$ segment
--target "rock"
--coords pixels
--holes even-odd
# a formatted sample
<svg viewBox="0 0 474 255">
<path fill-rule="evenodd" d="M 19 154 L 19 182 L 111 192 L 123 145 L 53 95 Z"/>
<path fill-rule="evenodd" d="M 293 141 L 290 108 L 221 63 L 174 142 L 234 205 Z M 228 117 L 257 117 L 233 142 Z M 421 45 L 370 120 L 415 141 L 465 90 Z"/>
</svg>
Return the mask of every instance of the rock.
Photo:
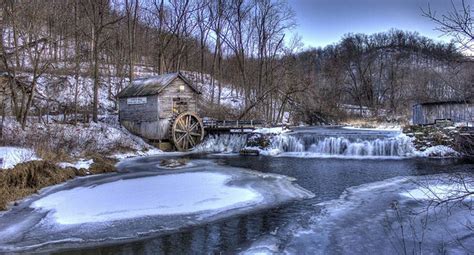
<svg viewBox="0 0 474 255">
<path fill-rule="evenodd" d="M 259 156 L 260 152 L 258 149 L 246 148 L 241 150 L 240 150 L 239 154 L 245 156 Z"/>
<path fill-rule="evenodd" d="M 252 133 L 248 138 L 247 140 L 246 147 L 256 147 L 262 149 L 264 149 L 271 145 L 271 139 L 272 135 L 270 134 Z"/>
<path fill-rule="evenodd" d="M 176 168 L 184 166 L 188 163 L 188 159 L 182 158 L 178 159 L 165 159 L 161 160 L 160 165 L 160 166 L 168 168 Z"/>
</svg>

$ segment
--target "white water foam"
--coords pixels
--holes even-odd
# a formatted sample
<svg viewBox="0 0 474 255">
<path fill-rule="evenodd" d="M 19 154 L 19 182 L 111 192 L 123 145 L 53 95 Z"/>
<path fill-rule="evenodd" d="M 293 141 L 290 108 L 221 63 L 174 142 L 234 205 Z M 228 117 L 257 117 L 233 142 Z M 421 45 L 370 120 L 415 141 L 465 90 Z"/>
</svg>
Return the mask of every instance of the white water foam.
<svg viewBox="0 0 474 255">
<path fill-rule="evenodd" d="M 200 152 L 208 152 L 231 153 L 237 153 L 246 146 L 247 139 L 247 135 L 233 134 L 222 134 L 218 135 L 209 135 L 204 142 L 198 145 L 193 151 Z"/>
<path fill-rule="evenodd" d="M 301 153 L 318 155 L 323 156 L 345 156 L 352 157 L 356 156 L 383 157 L 397 157 L 412 156 L 415 151 L 411 138 L 404 135 L 400 135 L 393 137 L 380 138 L 363 140 L 361 139 L 351 140 L 345 137 L 309 137 L 312 140 L 308 141 L 308 137 L 301 137 L 286 135 L 281 135 L 273 137 L 270 150 L 273 152 L 278 151 L 281 153 Z"/>
<path fill-rule="evenodd" d="M 361 157 L 365 158 L 378 157 L 404 157 L 415 156 L 419 154 L 414 147 L 411 138 L 403 134 L 396 134 L 392 136 L 373 137 L 367 136 L 354 137 L 334 136 L 324 136 L 316 134 L 306 134 L 302 136 L 294 133 L 271 135 L 269 147 L 264 149 L 254 148 L 260 150 L 261 155 L 276 156 L 307 157 L 339 157 L 356 158 Z M 208 137 L 202 144 L 197 147 L 195 151 L 204 152 L 212 152 L 235 153 L 246 147 L 247 135 L 234 135 L 213 135 Z"/>
</svg>

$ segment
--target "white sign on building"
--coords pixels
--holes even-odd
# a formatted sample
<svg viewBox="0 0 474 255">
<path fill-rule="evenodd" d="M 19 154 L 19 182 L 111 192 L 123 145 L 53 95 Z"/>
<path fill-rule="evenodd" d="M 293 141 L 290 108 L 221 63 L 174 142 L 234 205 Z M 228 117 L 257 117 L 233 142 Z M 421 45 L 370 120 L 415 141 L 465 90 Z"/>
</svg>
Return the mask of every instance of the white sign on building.
<svg viewBox="0 0 474 255">
<path fill-rule="evenodd" d="M 147 98 L 145 97 L 136 97 L 134 98 L 127 98 L 127 104 L 129 105 L 133 105 L 146 104 L 147 102 Z"/>
</svg>

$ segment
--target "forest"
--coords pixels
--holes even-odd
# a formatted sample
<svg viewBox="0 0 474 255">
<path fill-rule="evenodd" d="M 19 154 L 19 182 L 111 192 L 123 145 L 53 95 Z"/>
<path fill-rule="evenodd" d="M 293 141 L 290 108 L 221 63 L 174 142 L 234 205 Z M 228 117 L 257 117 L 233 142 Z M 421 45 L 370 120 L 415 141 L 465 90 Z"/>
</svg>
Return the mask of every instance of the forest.
<svg viewBox="0 0 474 255">
<path fill-rule="evenodd" d="M 52 114 L 90 115 L 95 122 L 101 114 L 117 112 L 116 94 L 131 81 L 150 73 L 159 74 L 170 72 L 185 71 L 193 75 L 193 81 L 209 87 L 209 100 L 200 107 L 202 116 L 232 119 L 260 119 L 272 124 L 286 122 L 316 124 L 334 123 L 355 116 L 405 122 L 409 119 L 412 105 L 416 103 L 447 100 L 468 101 L 473 98 L 474 66 L 469 49 L 472 44 L 472 34 L 456 33 L 452 43 L 438 42 L 411 31 L 391 30 L 375 34 L 347 34 L 336 43 L 322 48 L 305 48 L 301 42 L 301 38 L 290 33 L 297 25 L 294 12 L 284 0 L 34 0 L 2 0 L 0 15 L 0 33 L 3 39 L 0 43 L 0 71 L 12 81 L 1 92 L 3 116 L 13 115 L 24 127 L 29 116 Z M 444 27 L 446 34 L 453 34 L 464 27 L 455 18 L 462 20 L 462 13 L 449 13 L 441 18 L 428 8 L 419 12 L 435 22 L 452 26 Z M 224 91 L 239 97 L 242 101 L 236 108 L 222 103 Z M 60 101 L 53 91 L 69 90 L 72 96 Z M 471 14 L 470 7 L 464 4 L 464 13 Z M 111 104 L 104 106 L 102 100 L 110 100 Z M 89 81 L 89 87 L 84 87 L 85 79 Z"/>
<path fill-rule="evenodd" d="M 472 0 L 91 0 L 0 0 L 0 254 L 344 254 L 474 254 L 474 37 Z"/>
</svg>

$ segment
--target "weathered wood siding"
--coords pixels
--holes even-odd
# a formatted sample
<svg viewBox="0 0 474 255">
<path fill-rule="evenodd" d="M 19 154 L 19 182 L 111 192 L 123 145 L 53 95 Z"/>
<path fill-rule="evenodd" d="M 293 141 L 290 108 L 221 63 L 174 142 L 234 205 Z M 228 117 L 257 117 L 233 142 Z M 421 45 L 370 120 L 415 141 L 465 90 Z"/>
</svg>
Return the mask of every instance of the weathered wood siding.
<svg viewBox="0 0 474 255">
<path fill-rule="evenodd" d="M 146 96 L 147 100 L 146 104 L 128 104 L 127 101 L 128 98 L 119 98 L 119 115 L 120 121 L 124 127 L 128 129 L 130 132 L 148 139 L 162 139 L 163 133 L 161 130 L 158 116 L 159 114 L 158 95 L 154 95 L 150 96 Z"/>
<path fill-rule="evenodd" d="M 428 124 L 434 124 L 436 120 L 443 119 L 449 119 L 454 122 L 474 122 L 474 104 L 448 103 L 445 104 L 420 104 L 413 106 L 413 124 L 419 124 L 423 125 Z"/>
<path fill-rule="evenodd" d="M 158 115 L 159 111 L 158 98 L 156 94 L 151 96 L 146 96 L 147 100 L 146 104 L 127 104 L 127 98 L 119 98 L 119 116 L 121 121 L 149 122 L 158 121 Z"/>
<path fill-rule="evenodd" d="M 197 94 L 188 86 L 185 83 L 181 78 L 177 78 L 167 87 L 159 94 L 159 102 L 160 108 L 159 117 L 160 119 L 171 118 L 175 114 L 173 111 L 173 98 L 177 98 L 186 99 L 188 102 L 188 111 L 197 112 Z M 180 86 L 184 86 L 184 90 L 182 91 L 179 90 Z"/>
<path fill-rule="evenodd" d="M 131 132 L 137 135 L 147 139 L 154 140 L 165 140 L 169 139 L 169 135 L 170 119 L 163 119 L 159 121 L 149 122 L 140 122 L 140 123 L 132 121 L 121 121 L 121 124 Z"/>
<path fill-rule="evenodd" d="M 157 95 L 147 96 L 147 100 L 146 104 L 127 104 L 127 98 L 119 98 L 119 113 L 120 121 L 124 127 L 133 133 L 147 139 L 158 140 L 166 140 L 170 138 L 169 136 L 172 118 L 177 112 L 173 111 L 174 104 L 173 99 L 181 98 L 179 99 L 187 102 L 187 111 L 196 112 L 197 110 L 197 93 L 185 83 L 182 79 L 178 77 L 165 88 Z M 184 87 L 182 91 L 180 91 L 180 86 Z"/>
</svg>

